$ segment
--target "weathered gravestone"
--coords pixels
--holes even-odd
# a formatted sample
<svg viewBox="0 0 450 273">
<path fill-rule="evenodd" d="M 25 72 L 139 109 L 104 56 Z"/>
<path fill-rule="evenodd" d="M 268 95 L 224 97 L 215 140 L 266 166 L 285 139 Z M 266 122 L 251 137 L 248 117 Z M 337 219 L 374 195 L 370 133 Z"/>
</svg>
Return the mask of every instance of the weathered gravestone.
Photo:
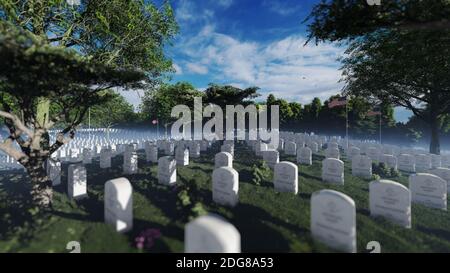
<svg viewBox="0 0 450 273">
<path fill-rule="evenodd" d="M 409 188 L 411 192 L 412 196 L 412 202 L 424 205 L 428 207 L 440 209 L 447 210 L 447 182 L 441 178 L 435 175 L 423 173 L 419 173 L 410 175 L 409 180 Z"/>
<path fill-rule="evenodd" d="M 125 232 L 131 230 L 133 225 L 133 199 L 132 195 L 133 191 L 132 187 L 129 181 L 125 178 L 117 178 L 106 182 L 105 187 L 104 211 L 105 223 L 112 225 L 117 232 Z"/>
<path fill-rule="evenodd" d="M 354 201 L 351 198 L 344 194 L 333 190 L 322 190 L 313 193 L 311 199 L 311 231 L 314 238 L 330 247 L 340 251 L 353 253 L 356 252 L 356 210 Z"/>
<path fill-rule="evenodd" d="M 275 189 L 280 192 L 291 192 L 297 195 L 298 191 L 298 167 L 294 164 L 286 161 L 282 161 L 275 165 L 274 172 L 274 176 L 273 180 Z"/>
<path fill-rule="evenodd" d="M 239 231 L 231 224 L 218 215 L 209 215 L 201 216 L 190 222 L 185 227 L 185 253 L 241 253 L 241 237 Z"/>
<path fill-rule="evenodd" d="M 372 181 L 369 185 L 369 199 L 371 216 L 375 217 L 380 216 L 406 228 L 411 228 L 411 193 L 409 189 L 400 183 L 388 180 L 380 180 L 378 181 Z"/>
<path fill-rule="evenodd" d="M 213 179 L 212 185 L 213 201 L 219 204 L 233 207 L 237 205 L 239 200 L 238 194 L 239 186 L 239 175 L 237 171 L 232 168 L 228 167 L 221 167 L 213 170 L 212 181 Z"/>
</svg>

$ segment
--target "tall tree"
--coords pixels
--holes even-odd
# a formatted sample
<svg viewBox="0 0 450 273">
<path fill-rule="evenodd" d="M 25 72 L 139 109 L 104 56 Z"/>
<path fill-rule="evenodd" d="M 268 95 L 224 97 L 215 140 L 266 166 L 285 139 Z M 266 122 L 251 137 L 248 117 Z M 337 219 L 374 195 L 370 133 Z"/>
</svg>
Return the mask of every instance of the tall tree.
<svg viewBox="0 0 450 273">
<path fill-rule="evenodd" d="M 111 97 L 107 94 L 99 94 L 103 91 L 116 86 L 121 86 L 125 88 L 142 88 L 142 82 L 147 78 L 143 72 L 125 69 L 119 69 L 101 64 L 80 56 L 75 51 L 53 46 L 27 31 L 20 30 L 0 21 L 0 89 L 0 99 L 1 105 L 0 116 L 5 119 L 5 123 L 9 130 L 9 137 L 0 145 L 1 149 L 24 166 L 31 178 L 33 202 L 37 205 L 44 208 L 51 205 L 52 195 L 52 184 L 47 175 L 43 165 L 52 153 L 74 138 L 76 127 L 82 122 L 83 118 L 89 107 L 106 102 Z M 56 104 L 60 110 L 52 116 L 39 119 L 38 106 L 41 102 L 41 98 L 45 98 L 52 103 Z M 57 123 L 64 123 L 64 128 L 57 136 L 55 142 L 50 143 L 49 130 Z"/>
<path fill-rule="evenodd" d="M 22 125 L 34 124 L 34 129 L 39 128 L 40 138 L 49 139 L 48 130 L 54 122 L 50 120 L 49 106 L 54 103 L 69 104 L 66 99 L 72 100 L 78 96 L 82 90 L 104 90 L 131 82 L 126 71 L 130 69 L 139 69 L 145 73 L 147 82 L 155 84 L 163 73 L 172 70 L 172 63 L 164 54 L 164 48 L 178 31 L 171 6 L 166 1 L 160 8 L 149 1 L 139 0 L 124 1 L 120 0 L 81 0 L 79 5 L 70 5 L 77 1 L 55 0 L 50 1 L 30 0 L 1 0 L 0 5 L 0 20 L 2 24 L 1 33 L 4 37 L 12 29 L 11 25 L 23 31 L 17 46 L 17 52 L 7 47 L 3 48 L 5 57 L 18 57 L 16 61 L 9 59 L 15 66 L 16 78 L 21 79 L 25 76 L 35 80 L 34 92 L 31 96 L 26 89 L 9 77 L 6 70 L 0 85 L 0 92 L 15 95 L 15 104 L 23 114 L 19 120 L 10 115 L 15 105 L 9 105 L 6 96 L 0 96 L 0 103 L 5 121 L 15 131 L 20 121 Z M 67 126 L 61 131 L 59 139 L 65 137 L 74 138 L 76 126 L 85 114 L 86 105 L 94 104 L 89 96 L 71 105 L 64 105 L 70 110 L 63 120 Z M 47 187 L 48 182 L 41 170 L 33 172 L 27 167 L 33 181 L 42 181 L 44 190 L 51 191 Z M 50 154 L 41 146 L 34 145 L 33 149 L 38 151 L 39 157 L 33 164 L 46 159 Z M 77 75 L 67 75 L 66 71 L 60 71 L 60 65 L 72 73 L 90 77 L 82 80 Z M 117 79 L 115 80 L 102 74 L 107 67 Z M 40 43 L 31 43 L 36 47 L 30 47 L 23 42 L 37 39 Z M 48 151 L 52 153 L 64 143 L 60 141 Z M 74 52 L 85 57 L 86 61 L 77 59 Z M 104 96 L 95 102 L 103 102 L 112 96 Z M 72 49 L 68 56 L 64 55 L 63 49 Z M 42 60 L 49 61 L 45 65 L 37 58 L 43 54 Z M 55 72 L 63 73 L 62 78 L 56 78 Z M 76 122 L 69 120 L 75 111 Z M 80 67 L 80 72 L 69 68 L 71 67 Z M 95 82 L 99 84 L 100 88 L 92 88 Z M 31 65 L 35 66 L 19 68 L 19 65 Z M 99 66 L 98 74 L 91 70 Z M 29 84 L 28 79 L 24 79 L 23 85 Z M 82 87 L 69 90 L 73 85 Z M 14 133 L 12 133 L 12 140 L 16 140 Z M 47 198 L 44 204 L 49 203 Z M 122 70 L 124 74 L 118 74 Z M 6 62 L 1 63 L 6 66 Z"/>
<path fill-rule="evenodd" d="M 309 32 L 310 38 L 317 42 L 326 41 L 341 41 L 349 39 L 351 43 L 347 51 L 349 56 L 343 60 L 344 64 L 343 71 L 346 93 L 368 98 L 378 103 L 382 102 L 405 107 L 411 110 L 415 115 L 424 120 L 430 125 L 430 153 L 440 154 L 439 123 L 440 119 L 450 111 L 450 81 L 446 75 L 450 75 L 450 56 L 449 51 L 450 29 L 449 25 L 450 11 L 450 1 L 444 0 L 421 1 L 417 0 L 408 1 L 404 0 L 384 2 L 381 6 L 370 6 L 362 1 L 335 1 L 325 1 L 315 7 L 310 15 Z"/>
<path fill-rule="evenodd" d="M 241 89 L 230 85 L 225 85 L 209 84 L 208 88 L 205 91 L 205 99 L 206 103 L 212 103 L 218 105 L 224 109 L 225 109 L 226 105 L 239 105 L 237 104 L 245 105 L 253 104 L 252 100 L 260 95 L 256 92 L 260 89 L 257 87 L 250 87 L 245 89 Z"/>
<path fill-rule="evenodd" d="M 175 84 L 162 84 L 157 87 L 146 91 L 141 106 L 141 110 L 145 119 L 152 120 L 156 119 L 164 125 L 168 124 L 175 120 L 171 116 L 171 111 L 174 106 L 179 105 L 188 105 L 192 110 L 194 103 L 194 97 L 204 97 L 203 93 L 195 89 L 193 85 L 187 82 L 179 82 Z"/>
</svg>

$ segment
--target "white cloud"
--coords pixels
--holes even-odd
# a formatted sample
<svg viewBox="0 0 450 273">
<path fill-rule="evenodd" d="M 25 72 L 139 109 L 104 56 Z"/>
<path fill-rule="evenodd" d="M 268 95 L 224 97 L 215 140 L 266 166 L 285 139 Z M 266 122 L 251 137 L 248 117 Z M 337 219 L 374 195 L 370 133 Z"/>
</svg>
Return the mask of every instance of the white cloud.
<svg viewBox="0 0 450 273">
<path fill-rule="evenodd" d="M 269 9 L 269 10 L 282 16 L 286 16 L 291 15 L 298 12 L 301 8 L 300 4 L 295 6 L 290 5 L 283 1 L 284 2 L 279 2 L 276 0 L 264 0 L 262 4 L 264 8 L 265 7 Z"/>
<path fill-rule="evenodd" d="M 189 23 L 201 21 L 206 21 L 214 17 L 214 11 L 209 9 L 200 8 L 195 5 L 194 1 L 190 0 L 179 0 L 178 3 L 175 13 L 176 18 L 179 23 Z"/>
<path fill-rule="evenodd" d="M 208 73 L 208 68 L 205 66 L 199 64 L 193 63 L 187 63 L 186 66 L 189 71 L 190 72 L 196 74 L 204 75 Z"/>
<path fill-rule="evenodd" d="M 213 1 L 215 2 L 220 6 L 224 8 L 228 8 L 229 7 L 233 4 L 233 0 L 217 0 Z"/>
<path fill-rule="evenodd" d="M 309 103 L 315 96 L 325 99 L 341 91 L 342 84 L 338 83 L 340 78 L 339 63 L 335 60 L 343 53 L 343 49 L 331 44 L 321 44 L 317 46 L 313 44 L 304 45 L 306 38 L 299 35 L 293 35 L 281 40 L 266 44 L 249 41 L 241 41 L 230 36 L 215 32 L 213 25 L 207 25 L 195 36 L 185 41 L 182 52 L 186 57 L 188 63 L 187 67 L 192 72 L 203 74 L 209 73 L 212 82 L 228 83 L 243 86 L 256 86 L 261 87 L 260 93 L 266 96 L 269 92 L 286 99 Z"/>
<path fill-rule="evenodd" d="M 175 70 L 175 74 L 177 75 L 181 75 L 183 74 L 183 70 L 181 66 L 180 66 L 175 63 L 173 65 L 173 69 Z"/>
</svg>

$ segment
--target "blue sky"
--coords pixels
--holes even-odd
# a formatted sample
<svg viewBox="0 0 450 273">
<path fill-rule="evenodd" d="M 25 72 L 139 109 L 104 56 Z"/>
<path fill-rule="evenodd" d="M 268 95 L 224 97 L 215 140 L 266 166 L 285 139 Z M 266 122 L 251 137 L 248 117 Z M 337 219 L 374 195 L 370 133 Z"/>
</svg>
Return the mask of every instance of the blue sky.
<svg viewBox="0 0 450 273">
<path fill-rule="evenodd" d="M 175 71 L 172 81 L 190 81 L 197 89 L 205 89 L 209 83 L 230 84 L 240 87 L 259 86 L 262 100 L 270 93 L 288 100 L 308 104 L 315 96 L 325 100 L 331 95 L 338 94 L 342 87 L 342 83 L 338 83 L 340 76 L 338 57 L 342 56 L 345 47 L 328 43 L 316 45 L 311 43 L 304 47 L 306 39 L 306 25 L 302 23 L 318 0 L 171 0 L 180 28 L 180 33 L 173 42 L 174 46 L 168 46 L 166 52 L 173 59 Z M 410 114 L 403 109 L 396 109 L 397 120 L 406 121 Z"/>
</svg>

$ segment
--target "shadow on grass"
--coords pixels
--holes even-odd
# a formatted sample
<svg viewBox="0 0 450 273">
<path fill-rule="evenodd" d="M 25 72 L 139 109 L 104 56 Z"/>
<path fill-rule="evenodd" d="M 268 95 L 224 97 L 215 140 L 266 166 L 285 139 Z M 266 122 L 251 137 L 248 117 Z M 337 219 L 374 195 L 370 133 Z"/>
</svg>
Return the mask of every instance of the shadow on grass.
<svg viewBox="0 0 450 273">
<path fill-rule="evenodd" d="M 36 220 L 39 218 L 44 219 L 49 215 L 45 214 L 35 214 L 31 209 L 33 208 L 32 197 L 30 193 L 31 185 L 28 175 L 22 171 L 18 170 L 0 171 L 0 239 L 4 240 L 11 236 L 17 237 L 17 240 L 21 243 L 25 243 L 32 238 L 32 233 L 37 227 Z"/>
<path fill-rule="evenodd" d="M 272 215 L 263 209 L 249 204 L 239 204 L 237 207 L 231 210 L 234 215 L 232 222 L 240 232 L 241 238 L 245 238 L 242 242 L 242 252 L 287 252 L 290 248 L 290 243 L 280 231 L 279 229 L 285 229 L 295 233 L 300 236 L 309 234 L 309 231 L 298 226 L 287 223 Z M 270 237 L 270 241 L 266 239 Z"/>
</svg>

